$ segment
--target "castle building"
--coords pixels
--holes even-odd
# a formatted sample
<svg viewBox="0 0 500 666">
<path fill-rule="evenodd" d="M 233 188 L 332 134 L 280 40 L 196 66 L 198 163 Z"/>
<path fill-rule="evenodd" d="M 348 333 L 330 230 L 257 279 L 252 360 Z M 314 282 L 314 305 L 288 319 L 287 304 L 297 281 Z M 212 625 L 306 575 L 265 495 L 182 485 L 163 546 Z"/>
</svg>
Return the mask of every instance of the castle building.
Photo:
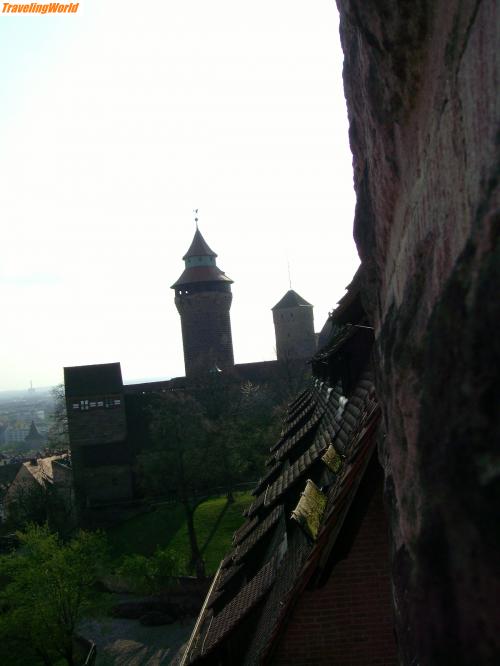
<svg viewBox="0 0 500 666">
<path fill-rule="evenodd" d="M 132 460 L 127 439 L 127 425 L 120 363 L 103 364 L 71 367 L 64 368 L 65 389 L 71 453 L 73 466 L 76 498 L 81 510 L 104 503 L 128 500 L 133 497 Z"/>
<path fill-rule="evenodd" d="M 304 299 L 294 290 L 290 289 L 278 303 L 272 308 L 276 340 L 277 361 L 286 361 L 298 359 L 309 359 L 316 353 L 316 336 L 314 331 L 313 306 Z"/>
<path fill-rule="evenodd" d="M 231 285 L 233 281 L 216 265 L 217 254 L 210 248 L 197 227 L 192 243 L 184 256 L 185 270 L 171 288 L 175 290 L 175 303 L 181 320 L 186 378 L 217 368 L 222 370 L 234 367 L 234 361 L 230 317 L 230 309 L 232 300 Z"/>
</svg>

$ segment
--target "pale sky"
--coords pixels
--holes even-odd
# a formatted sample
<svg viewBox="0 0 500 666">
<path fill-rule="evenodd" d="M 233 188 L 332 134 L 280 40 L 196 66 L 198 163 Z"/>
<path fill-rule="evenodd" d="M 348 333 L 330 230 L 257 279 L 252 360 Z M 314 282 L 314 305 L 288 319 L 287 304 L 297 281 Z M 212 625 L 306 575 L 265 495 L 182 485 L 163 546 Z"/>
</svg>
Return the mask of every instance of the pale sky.
<svg viewBox="0 0 500 666">
<path fill-rule="evenodd" d="M 193 208 L 199 208 L 200 230 L 218 256 L 218 265 L 234 280 L 231 316 L 236 363 L 276 358 L 271 309 L 288 289 L 288 261 L 294 290 L 314 305 L 315 327 L 319 331 L 360 263 L 352 238 L 354 195 L 335 0 L 253 0 L 153 0 L 141 3 L 128 0 L 86 0 L 75 15 L 7 15 L 0 13 L 0 189 L 2 209 L 0 288 L 3 321 L 0 354 L 0 390 L 52 385 L 62 381 L 63 366 L 120 361 L 124 380 L 184 375 L 180 322 L 170 287 L 183 270 L 182 257 L 194 236 Z"/>
</svg>

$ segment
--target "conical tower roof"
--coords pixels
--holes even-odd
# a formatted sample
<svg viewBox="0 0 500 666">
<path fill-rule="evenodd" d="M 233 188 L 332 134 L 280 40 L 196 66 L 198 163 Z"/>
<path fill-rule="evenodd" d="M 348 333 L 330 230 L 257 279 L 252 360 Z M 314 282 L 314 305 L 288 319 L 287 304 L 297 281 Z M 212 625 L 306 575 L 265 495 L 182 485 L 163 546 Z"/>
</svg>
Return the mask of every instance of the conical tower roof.
<svg viewBox="0 0 500 666">
<path fill-rule="evenodd" d="M 183 257 L 184 262 L 188 257 L 199 256 L 210 256 L 215 257 L 219 256 L 208 246 L 200 231 L 197 226 L 196 231 L 191 244 L 187 252 Z"/>
<path fill-rule="evenodd" d="M 210 248 L 197 227 L 191 244 L 183 259 L 185 263 L 185 269 L 179 278 L 171 287 L 173 289 L 190 284 L 196 283 L 223 282 L 230 284 L 234 282 L 216 265 L 216 260 L 217 254 Z"/>
<path fill-rule="evenodd" d="M 272 309 L 273 310 L 297 307 L 314 307 L 303 298 L 296 292 L 294 290 L 290 289 L 284 296 Z"/>
</svg>

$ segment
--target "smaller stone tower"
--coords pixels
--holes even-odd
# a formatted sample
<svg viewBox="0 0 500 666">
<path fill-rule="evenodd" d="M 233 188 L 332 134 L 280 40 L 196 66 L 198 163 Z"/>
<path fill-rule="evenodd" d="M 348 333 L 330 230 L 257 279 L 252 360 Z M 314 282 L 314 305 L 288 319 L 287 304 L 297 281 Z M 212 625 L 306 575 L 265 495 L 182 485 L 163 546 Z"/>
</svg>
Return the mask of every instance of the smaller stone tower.
<svg viewBox="0 0 500 666">
<path fill-rule="evenodd" d="M 230 317 L 230 310 L 232 299 L 231 286 L 233 282 L 216 264 L 216 253 L 212 251 L 197 227 L 192 243 L 184 257 L 185 270 L 171 288 L 175 290 L 175 303 L 181 318 L 186 377 L 191 377 L 197 374 L 209 371 L 215 368 L 224 369 L 234 367 L 234 361 Z"/>
<path fill-rule="evenodd" d="M 316 351 L 316 336 L 314 331 L 313 306 L 291 288 L 280 301 L 272 308 L 275 331 L 277 357 L 278 361 L 312 358 Z"/>
</svg>

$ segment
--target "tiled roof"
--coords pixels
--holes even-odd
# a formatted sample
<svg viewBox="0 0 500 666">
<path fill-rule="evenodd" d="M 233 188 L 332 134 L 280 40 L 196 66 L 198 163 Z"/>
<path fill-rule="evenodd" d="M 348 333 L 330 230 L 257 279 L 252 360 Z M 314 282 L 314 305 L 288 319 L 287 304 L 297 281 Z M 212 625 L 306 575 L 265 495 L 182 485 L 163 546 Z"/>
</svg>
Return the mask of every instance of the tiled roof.
<svg viewBox="0 0 500 666">
<path fill-rule="evenodd" d="M 319 409 L 300 429 L 296 434 L 286 440 L 274 454 L 274 460 L 283 460 L 292 450 L 299 443 L 310 433 L 314 430 L 321 420 L 322 414 Z"/>
<path fill-rule="evenodd" d="M 309 398 L 311 391 L 310 386 L 301 392 L 296 398 L 289 403 L 287 410 L 288 415 L 296 409 L 299 404 Z"/>
<path fill-rule="evenodd" d="M 185 260 L 190 257 L 197 256 L 208 256 L 217 257 L 217 254 L 209 247 L 201 233 L 197 227 L 192 242 L 188 250 L 182 259 Z"/>
<path fill-rule="evenodd" d="M 302 407 L 302 408 L 295 416 L 292 421 L 288 423 L 283 433 L 282 438 L 288 438 L 294 430 L 298 427 L 300 423 L 305 421 L 314 412 L 317 407 L 311 400 Z"/>
<path fill-rule="evenodd" d="M 282 298 L 276 305 L 271 308 L 273 310 L 297 307 L 313 307 L 311 304 L 301 297 L 298 293 L 291 289 L 282 297 Z"/>
<path fill-rule="evenodd" d="M 233 544 L 237 544 L 246 537 L 249 532 L 258 524 L 258 519 L 256 517 L 251 520 L 246 522 L 234 533 L 233 538 Z"/>
<path fill-rule="evenodd" d="M 171 287 L 172 288 L 195 283 L 224 282 L 230 284 L 234 281 L 226 275 L 223 271 L 216 266 L 194 266 L 192 267 L 188 267 L 183 271 L 181 275 Z"/>
<path fill-rule="evenodd" d="M 270 506 L 284 493 L 307 473 L 309 469 L 320 457 L 325 450 L 325 448 L 322 443 L 314 442 L 307 451 L 292 465 L 283 471 L 279 478 L 269 487 L 264 495 L 264 502 L 265 506 Z"/>
<path fill-rule="evenodd" d="M 261 506 L 263 506 L 267 489 L 266 487 L 266 491 L 260 493 L 256 498 L 252 504 L 246 510 L 243 515 L 247 517 L 253 517 Z"/>
<path fill-rule="evenodd" d="M 251 494 L 256 496 L 270 484 L 278 475 L 282 467 L 281 463 L 276 463 L 264 476 L 260 478 L 258 484 Z"/>
<path fill-rule="evenodd" d="M 226 607 L 218 614 L 214 616 L 206 634 L 203 642 L 201 651 L 203 655 L 207 654 L 222 640 L 263 597 L 266 594 L 273 583 L 276 575 L 276 557 L 274 557 L 262 567 L 255 577 L 250 580 Z"/>
<path fill-rule="evenodd" d="M 233 560 L 237 563 L 245 558 L 245 557 L 252 549 L 268 532 L 277 522 L 283 514 L 283 507 L 280 505 L 275 508 L 259 525 L 259 526 L 250 533 L 245 540 L 238 545 L 233 556 Z"/>
</svg>

